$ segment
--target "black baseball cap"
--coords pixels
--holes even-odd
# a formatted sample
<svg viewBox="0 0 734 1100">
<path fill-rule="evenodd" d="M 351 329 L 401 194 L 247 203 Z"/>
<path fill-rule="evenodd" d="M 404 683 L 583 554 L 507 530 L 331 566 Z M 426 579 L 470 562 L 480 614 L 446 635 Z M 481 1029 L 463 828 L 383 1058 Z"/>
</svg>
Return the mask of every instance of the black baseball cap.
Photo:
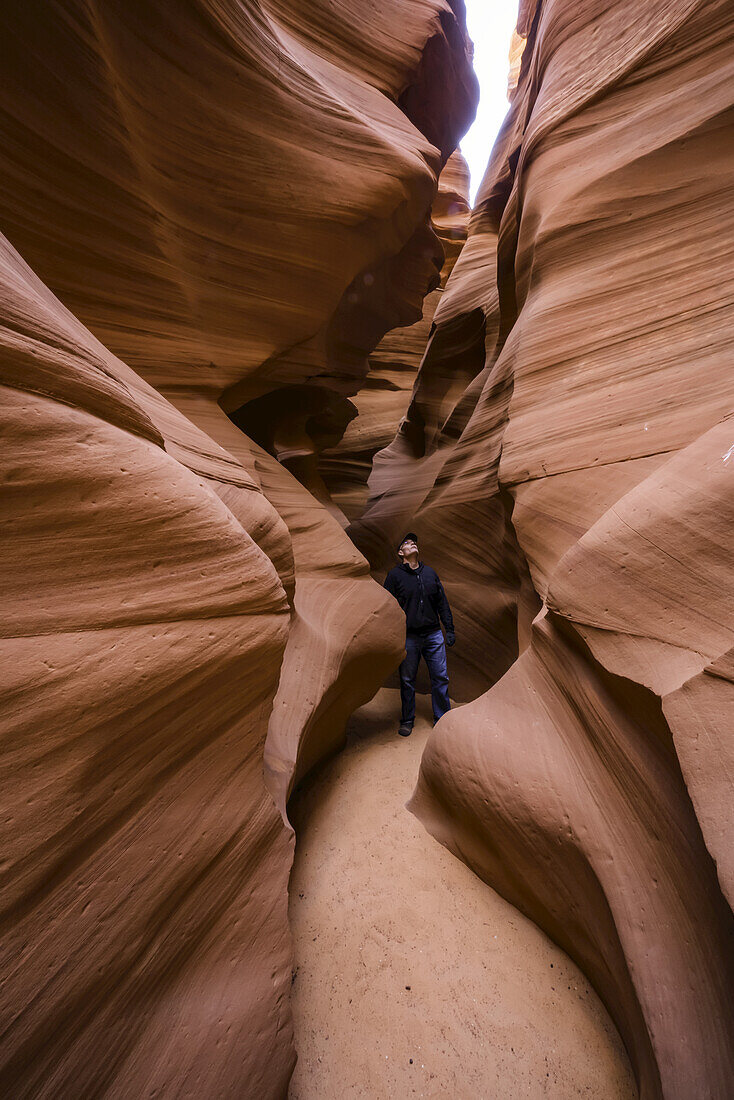
<svg viewBox="0 0 734 1100">
<path fill-rule="evenodd" d="M 400 550 L 406 541 L 410 540 L 416 543 L 417 546 L 418 541 L 416 533 L 412 532 L 407 532 L 403 537 L 398 545 L 398 550 Z"/>
</svg>

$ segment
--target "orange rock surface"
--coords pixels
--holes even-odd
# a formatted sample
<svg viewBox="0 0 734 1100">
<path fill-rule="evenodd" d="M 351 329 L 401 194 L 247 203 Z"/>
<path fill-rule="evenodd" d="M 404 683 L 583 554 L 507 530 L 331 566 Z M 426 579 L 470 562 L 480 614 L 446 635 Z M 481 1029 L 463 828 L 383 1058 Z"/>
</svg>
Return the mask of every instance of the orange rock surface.
<svg viewBox="0 0 734 1100">
<path fill-rule="evenodd" d="M 461 160 L 452 154 L 477 102 L 461 0 L 282 0 L 8 2 L 0 13 L 0 204 L 0 380 L 3 451 L 2 692 L 3 789 L 0 1080 L 7 1096 L 284 1096 L 293 1067 L 287 889 L 293 842 L 285 805 L 297 782 L 343 743 L 346 717 L 373 694 L 403 654 L 403 615 L 370 575 L 393 561 L 395 538 L 409 524 L 446 583 L 458 626 L 451 685 L 459 703 L 429 738 L 412 807 L 430 831 L 565 948 L 595 987 L 620 1031 L 644 1100 L 728 1099 L 734 1074 L 732 999 L 734 608 L 732 597 L 734 426 L 732 235 L 734 16 L 730 0 L 524 0 L 513 47 L 512 108 L 495 147 L 461 256 L 466 217 Z"/>
<path fill-rule="evenodd" d="M 731 215 L 734 150 L 734 11 L 723 1 L 571 4 L 564 0 L 544 0 L 521 11 L 520 29 L 527 40 L 511 111 L 495 146 L 464 248 L 444 293 L 410 408 L 395 441 L 375 459 L 366 513 L 351 529 L 377 569 L 393 555 L 394 537 L 409 519 L 421 539 L 423 556 L 439 569 L 455 609 L 457 641 L 451 679 L 460 700 L 481 696 L 443 718 L 429 741 L 412 807 L 436 836 L 566 948 L 593 982 L 620 1028 L 644 1098 L 728 1097 L 734 1079 L 732 893 L 732 647 L 734 643 L 732 472 L 734 468 L 734 298 Z M 434 396 L 433 371 L 471 376 L 448 406 Z"/>
<path fill-rule="evenodd" d="M 292 567 L 286 527 L 247 472 L 95 340 L 3 241 L 0 253 L 4 548 L 1 573 L 3 596 L 3 798 L 2 1079 L 7 1096 L 185 1092 L 195 1080 L 207 1092 L 248 1080 L 265 1095 L 286 1081 L 293 1063 L 287 995 L 290 967 L 285 896 L 291 841 L 262 779 L 262 753 L 288 631 Z M 269 1061 L 251 1038 L 254 1029 L 273 1053 Z"/>
<path fill-rule="evenodd" d="M 412 391 L 433 324 L 433 319 L 447 281 L 466 239 L 470 210 L 468 204 L 469 172 L 461 153 L 457 151 L 450 158 L 439 177 L 438 192 L 431 209 L 431 224 L 443 247 L 444 259 L 439 285 L 424 299 L 421 319 L 411 325 L 389 331 L 369 357 L 369 371 L 358 394 L 352 398 L 353 416 L 337 446 L 320 451 L 317 469 L 323 478 L 331 500 L 341 512 L 345 520 L 353 521 L 361 517 L 368 499 L 367 484 L 375 454 L 390 443 L 410 403 Z"/>
<path fill-rule="evenodd" d="M 0 245 L 0 377 L 3 424 L 3 745 L 3 907 L 0 1081 L 12 1097 L 78 1095 L 283 1096 L 293 1065 L 287 894 L 293 835 L 282 813 L 292 784 L 343 740 L 346 716 L 373 693 L 402 656 L 402 615 L 320 499 L 308 418 L 330 425 L 367 372 L 367 355 L 391 326 L 414 319 L 442 258 L 428 219 L 440 172 L 472 115 L 477 95 L 461 5 L 432 0 L 375 4 L 222 0 L 114 5 L 74 0 L 64 5 L 12 2 L 3 6 L 0 177 L 4 238 Z"/>
</svg>

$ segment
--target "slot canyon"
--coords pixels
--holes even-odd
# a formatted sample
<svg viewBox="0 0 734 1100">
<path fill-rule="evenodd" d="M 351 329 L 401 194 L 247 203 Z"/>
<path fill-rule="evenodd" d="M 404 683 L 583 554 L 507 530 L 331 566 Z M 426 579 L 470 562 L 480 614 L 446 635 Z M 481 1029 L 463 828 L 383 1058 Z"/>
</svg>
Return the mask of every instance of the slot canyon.
<svg viewBox="0 0 734 1100">
<path fill-rule="evenodd" d="M 9 1100 L 170 1097 L 320 1100 L 449 1097 L 458 1100 L 731 1100 L 734 1090 L 734 7 L 731 0 L 521 0 L 513 39 L 503 44 L 509 105 L 474 202 L 461 146 L 480 99 L 463 0 L 6 0 L 0 11 L 0 371 L 2 434 L 2 750 L 0 1093 Z M 457 629 L 448 657 L 452 708 L 434 724 L 421 678 L 414 732 L 401 739 L 397 670 L 405 655 L 406 615 L 382 583 L 408 530 L 443 581 Z"/>
</svg>

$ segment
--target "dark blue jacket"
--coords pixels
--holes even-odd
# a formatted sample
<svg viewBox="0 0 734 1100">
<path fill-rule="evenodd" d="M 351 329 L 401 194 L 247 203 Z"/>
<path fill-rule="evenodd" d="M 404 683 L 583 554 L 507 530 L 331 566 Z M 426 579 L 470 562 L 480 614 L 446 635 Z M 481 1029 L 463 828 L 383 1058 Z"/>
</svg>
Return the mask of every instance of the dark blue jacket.
<svg viewBox="0 0 734 1100">
<path fill-rule="evenodd" d="M 415 571 L 406 563 L 402 563 L 389 571 L 383 585 L 396 599 L 405 613 L 407 632 L 426 634 L 439 629 L 439 619 L 443 623 L 447 636 L 454 634 L 454 626 L 451 611 L 443 588 L 437 573 L 430 567 L 421 562 Z"/>
</svg>

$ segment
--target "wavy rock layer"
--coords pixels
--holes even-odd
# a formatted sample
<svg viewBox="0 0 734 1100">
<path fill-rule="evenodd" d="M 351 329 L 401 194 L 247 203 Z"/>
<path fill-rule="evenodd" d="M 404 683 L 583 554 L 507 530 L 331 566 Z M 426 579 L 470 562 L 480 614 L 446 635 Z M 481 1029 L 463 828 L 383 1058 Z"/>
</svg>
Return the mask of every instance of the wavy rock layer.
<svg viewBox="0 0 734 1100">
<path fill-rule="evenodd" d="M 527 40 L 511 112 L 495 147 L 464 249 L 447 286 L 410 410 L 394 443 L 376 458 L 367 513 L 352 531 L 377 567 L 406 516 L 413 516 L 427 559 L 437 564 L 458 610 L 458 689 L 494 688 L 442 720 L 428 745 L 413 807 L 435 834 L 563 945 L 589 975 L 620 1027 L 644 1097 L 728 1097 L 734 1079 L 732 1021 L 732 817 L 730 792 L 734 607 L 731 603 L 734 301 L 732 241 L 734 18 L 730 4 L 713 0 L 606 4 L 545 0 L 522 11 L 520 29 Z M 473 378 L 448 409 L 430 400 L 433 372 Z"/>
<path fill-rule="evenodd" d="M 287 996 L 290 962 L 284 902 L 291 840 L 262 780 L 262 751 L 288 630 L 289 608 L 274 562 L 282 562 L 287 583 L 289 549 L 285 526 L 246 472 L 93 339 L 3 241 L 0 255 L 5 542 L 1 580 L 6 611 L 2 631 L 4 681 L 3 994 L 2 1078 L 9 1095 L 187 1092 L 194 1080 L 227 1092 L 246 1080 L 264 1094 L 283 1089 L 292 1067 Z M 274 1051 L 269 1065 L 251 1037 L 254 1028 Z"/>
<path fill-rule="evenodd" d="M 291 965 L 285 897 L 293 837 L 282 813 L 294 782 L 342 740 L 345 717 L 374 692 L 402 654 L 401 613 L 370 577 L 367 564 L 309 488 L 318 489 L 292 396 L 306 388 L 309 413 L 327 424 L 365 376 L 368 354 L 392 325 L 414 321 L 441 262 L 439 243 L 427 222 L 438 176 L 474 110 L 476 94 L 460 2 L 379 3 L 304 6 L 286 1 L 200 0 L 109 5 L 77 0 L 63 5 L 6 3 L 0 16 L 4 79 L 0 93 L 0 200 L 7 240 L 0 244 L 0 380 L 4 426 L 3 661 L 3 974 L 0 1076 L 8 1096 L 111 1095 L 283 1096 L 294 1061 L 288 995 Z"/>
<path fill-rule="evenodd" d="M 368 499 L 368 482 L 375 454 L 390 443 L 410 403 L 413 388 L 444 288 L 466 239 L 470 210 L 468 204 L 469 172 L 461 153 L 457 151 L 450 157 L 439 178 L 438 193 L 431 208 L 431 224 L 443 247 L 444 260 L 440 275 L 440 285 L 424 299 L 421 319 L 412 325 L 389 332 L 369 356 L 369 371 L 358 394 L 352 400 L 351 420 L 337 446 L 322 450 L 318 457 L 318 468 L 331 500 L 350 522 L 362 516 Z"/>
<path fill-rule="evenodd" d="M 379 574 L 394 564 L 396 542 L 406 529 L 417 527 L 423 554 L 451 584 L 451 602 L 457 627 L 452 676 L 452 696 L 462 702 L 473 698 L 501 676 L 517 656 L 539 604 L 510 521 L 511 506 L 507 494 L 500 490 L 498 475 L 503 434 L 513 382 L 504 362 L 495 363 L 499 325 L 499 308 L 496 287 L 496 231 L 482 225 L 472 232 L 434 317 L 434 328 L 422 361 L 409 406 L 394 441 L 375 456 L 368 483 L 369 497 L 364 513 L 348 528 L 351 536 Z"/>
</svg>

